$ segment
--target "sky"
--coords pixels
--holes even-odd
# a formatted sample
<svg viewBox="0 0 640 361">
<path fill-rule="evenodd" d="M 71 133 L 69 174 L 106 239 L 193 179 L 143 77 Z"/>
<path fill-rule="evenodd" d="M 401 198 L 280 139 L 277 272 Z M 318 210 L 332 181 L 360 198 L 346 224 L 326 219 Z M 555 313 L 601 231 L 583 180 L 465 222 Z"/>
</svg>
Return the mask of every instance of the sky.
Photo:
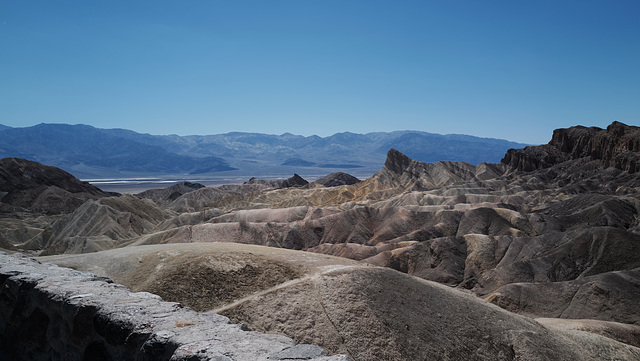
<svg viewBox="0 0 640 361">
<path fill-rule="evenodd" d="M 466 134 L 536 144 L 548 143 L 554 129 L 580 125 L 605 127 L 614 121 L 640 126 L 640 0 L 541 0 L 441 0 L 361 0 L 227 0 L 0 0 L 0 124 L 19 128 L 44 123 L 88 124 L 99 128 L 123 128 L 149 134 L 219 134 L 233 131 L 326 136 L 345 131 L 360 133 L 401 130 L 416 130 L 442 134 Z"/>
</svg>

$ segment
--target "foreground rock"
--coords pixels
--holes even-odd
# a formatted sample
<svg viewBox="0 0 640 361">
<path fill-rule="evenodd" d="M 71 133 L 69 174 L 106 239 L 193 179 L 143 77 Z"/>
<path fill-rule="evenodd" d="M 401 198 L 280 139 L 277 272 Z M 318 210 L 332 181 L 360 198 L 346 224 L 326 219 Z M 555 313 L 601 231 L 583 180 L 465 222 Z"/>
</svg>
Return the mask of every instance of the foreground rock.
<svg viewBox="0 0 640 361">
<path fill-rule="evenodd" d="M 592 360 L 613 359 L 640 360 L 640 349 L 601 335 L 607 333 L 557 327 L 547 327 L 527 317 L 516 315 L 488 303 L 472 295 L 386 268 L 373 267 L 345 259 L 281 249 L 234 244 L 201 244 L 195 243 L 130 247 L 91 254 L 50 256 L 44 260 L 92 271 L 127 282 L 129 287 L 140 290 L 159 284 L 171 285 L 178 270 L 185 284 L 190 279 L 195 280 L 190 286 L 194 292 L 203 286 L 201 275 L 214 271 L 218 275 L 232 275 L 250 265 L 258 272 L 237 278 L 216 277 L 227 282 L 210 288 L 210 307 L 237 322 L 245 322 L 252 330 L 286 334 L 297 342 L 321 345 L 331 353 L 345 353 L 355 360 L 411 360 L 426 359 L 449 360 L 471 359 L 478 360 Z M 190 302 L 189 292 L 176 292 L 165 296 L 171 301 Z M 252 286 L 236 294 L 236 299 L 227 299 L 224 295 L 239 289 L 238 279 Z M 628 339 L 634 337 L 634 329 L 625 333 L 618 328 L 617 332 Z M 143 277 L 151 269 L 157 269 L 150 282 Z M 265 278 L 272 277 L 276 284 L 264 282 Z M 282 271 L 287 270 L 293 277 L 283 277 Z M 187 269 L 180 264 L 194 264 Z M 209 282 L 219 282 L 213 278 L 209 278 Z"/>
<path fill-rule="evenodd" d="M 322 361 L 348 361 L 346 356 L 328 357 L 322 348 L 311 345 L 296 345 L 287 337 L 246 331 L 246 326 L 231 324 L 228 318 L 214 313 L 197 313 L 174 302 L 163 302 L 158 296 L 148 293 L 135 293 L 105 278 L 52 265 L 40 264 L 30 259 L 17 256 L 0 255 L 1 306 L 0 311 L 0 358 L 15 360 L 153 360 L 194 361 L 201 360 L 238 361 L 303 359 Z"/>
</svg>

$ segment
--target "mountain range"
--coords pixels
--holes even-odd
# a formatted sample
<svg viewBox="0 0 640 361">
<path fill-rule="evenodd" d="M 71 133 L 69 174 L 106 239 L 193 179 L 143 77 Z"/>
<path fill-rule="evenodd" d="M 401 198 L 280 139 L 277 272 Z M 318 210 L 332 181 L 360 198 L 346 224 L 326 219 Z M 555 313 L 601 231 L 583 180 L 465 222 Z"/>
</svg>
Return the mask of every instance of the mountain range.
<svg viewBox="0 0 640 361">
<path fill-rule="evenodd" d="M 373 174 L 384 160 L 388 149 L 394 148 L 419 161 L 432 162 L 441 160 L 464 161 L 474 164 L 485 162 L 498 162 L 508 148 L 522 148 L 523 144 L 498 139 L 482 138 L 464 135 L 443 135 L 414 131 L 359 134 L 344 132 L 327 137 L 294 135 L 289 133 L 274 135 L 254 133 L 232 133 L 213 135 L 195 135 L 189 136 L 144 134 L 122 129 L 101 129 L 86 125 L 40 124 L 32 127 L 16 128 L 0 126 L 0 158 L 9 157 L 22 158 L 62 168 L 81 178 L 110 178 L 152 175 L 156 176 L 185 174 L 198 175 L 224 174 L 259 175 L 300 173 L 305 174 L 325 174 L 329 171 L 348 170 L 366 176 Z"/>
</svg>

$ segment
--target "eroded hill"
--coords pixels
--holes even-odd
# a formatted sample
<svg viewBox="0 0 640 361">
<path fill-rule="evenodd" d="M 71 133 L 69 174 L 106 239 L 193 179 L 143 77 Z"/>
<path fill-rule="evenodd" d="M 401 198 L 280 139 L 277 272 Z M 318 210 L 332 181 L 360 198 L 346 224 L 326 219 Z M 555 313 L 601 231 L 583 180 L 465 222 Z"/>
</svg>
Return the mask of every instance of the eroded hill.
<svg viewBox="0 0 640 361">
<path fill-rule="evenodd" d="M 571 328 L 569 324 L 557 321 L 548 327 L 530 318 L 508 312 L 467 293 L 407 275 L 388 268 L 375 267 L 342 258 L 276 248 L 224 243 L 191 243 L 130 247 L 88 254 L 49 256 L 41 260 L 106 275 L 136 290 L 151 290 L 167 298 L 179 301 L 201 311 L 213 310 L 258 331 L 290 335 L 297 343 L 319 344 L 332 353 L 346 354 L 353 360 L 414 360 L 427 359 L 450 360 L 472 359 L 477 360 L 575 360 L 640 359 L 640 349 L 622 342 L 637 338 L 640 327 L 600 322 L 598 332 Z"/>
</svg>

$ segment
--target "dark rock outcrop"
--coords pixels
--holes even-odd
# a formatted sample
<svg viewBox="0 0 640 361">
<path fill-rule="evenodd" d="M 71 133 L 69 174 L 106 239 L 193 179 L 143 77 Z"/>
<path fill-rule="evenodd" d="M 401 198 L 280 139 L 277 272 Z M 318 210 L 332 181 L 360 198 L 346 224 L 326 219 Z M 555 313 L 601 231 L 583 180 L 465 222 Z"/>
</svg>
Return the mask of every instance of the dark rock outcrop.
<svg viewBox="0 0 640 361">
<path fill-rule="evenodd" d="M 501 162 L 507 164 L 511 169 L 521 171 L 530 171 L 546 168 L 565 161 L 586 158 L 598 162 L 604 168 L 612 167 L 631 173 L 640 171 L 640 127 L 629 126 L 619 122 L 614 122 L 605 129 L 579 126 L 563 129 L 556 129 L 550 142 L 546 145 L 526 147 L 522 149 L 509 149 Z"/>
<path fill-rule="evenodd" d="M 309 182 L 304 179 L 297 174 L 292 175 L 294 176 L 284 180 L 268 180 L 255 178 L 255 177 L 244 183 L 245 184 L 253 185 L 258 184 L 265 185 L 274 189 L 278 189 L 296 187 L 306 186 Z"/>
<path fill-rule="evenodd" d="M 96 195 L 102 195 L 106 194 L 98 188 L 87 182 L 80 181 L 70 174 L 58 168 L 45 165 L 29 160 L 17 158 L 4 158 L 0 160 L 0 190 L 8 192 L 33 189 L 43 186 L 55 186 L 65 190 L 71 193 L 86 193 Z"/>
<path fill-rule="evenodd" d="M 401 174 L 408 168 L 412 161 L 409 157 L 400 152 L 393 148 L 392 148 L 387 152 L 387 157 L 385 161 L 384 167 L 393 173 Z"/>
<path fill-rule="evenodd" d="M 180 182 L 169 187 L 161 189 L 150 189 L 140 193 L 135 194 L 139 197 L 150 199 L 158 203 L 166 202 L 170 202 L 185 194 L 196 190 L 205 187 L 204 185 L 198 183 L 184 182 Z"/>
<path fill-rule="evenodd" d="M 0 194 L 2 194 L 1 202 L 12 206 L 34 211 L 39 211 L 51 213 L 58 213 L 72 211 L 88 199 L 96 199 L 110 195 L 87 182 L 80 181 L 70 174 L 58 168 L 19 158 L 5 158 L 0 160 Z"/>
<path fill-rule="evenodd" d="M 435 163 L 425 163 L 414 160 L 394 149 L 390 149 L 384 166 L 381 170 L 370 178 L 370 182 L 378 183 L 377 188 L 387 188 L 394 187 L 417 190 L 428 190 L 453 185 L 459 183 L 479 181 L 500 176 L 504 173 L 503 165 L 483 163 L 476 165 L 461 161 L 439 161 Z"/>
<path fill-rule="evenodd" d="M 317 179 L 314 183 L 320 184 L 326 187 L 332 187 L 344 185 L 350 185 L 355 184 L 361 182 L 359 179 L 348 174 L 343 172 L 335 172 L 321 178 Z"/>
</svg>

